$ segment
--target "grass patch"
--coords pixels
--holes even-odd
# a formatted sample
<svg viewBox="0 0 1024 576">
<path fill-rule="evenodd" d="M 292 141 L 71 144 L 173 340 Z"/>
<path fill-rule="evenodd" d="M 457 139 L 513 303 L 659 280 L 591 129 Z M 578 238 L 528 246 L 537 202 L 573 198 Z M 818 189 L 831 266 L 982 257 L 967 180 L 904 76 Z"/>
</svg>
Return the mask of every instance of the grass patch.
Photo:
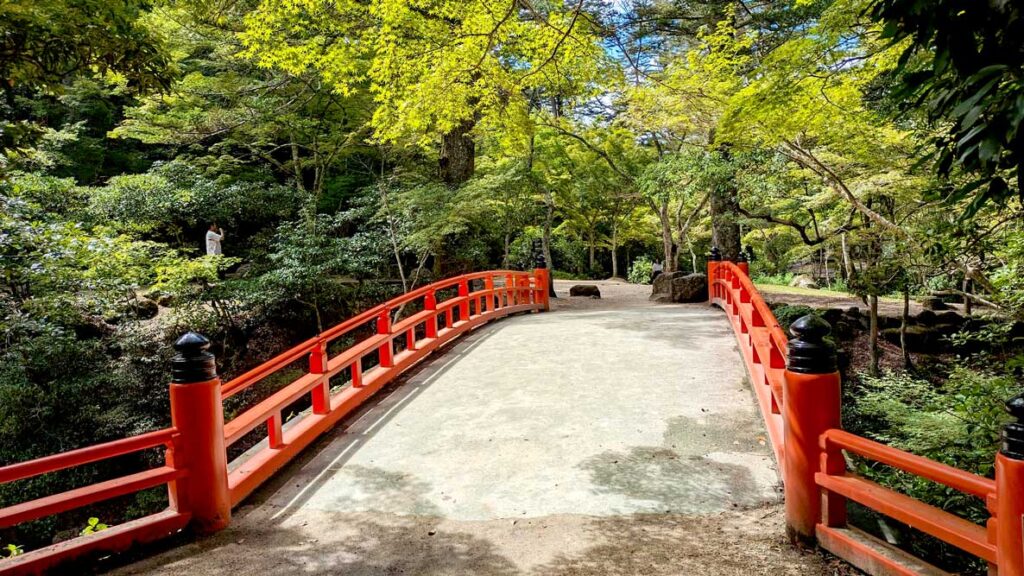
<svg viewBox="0 0 1024 576">
<path fill-rule="evenodd" d="M 825 289 L 818 289 L 763 283 L 756 283 L 756 287 L 761 291 L 765 293 L 790 294 L 799 295 L 838 298 L 861 299 L 857 295 L 842 291 L 836 291 Z M 901 303 L 902 299 L 880 295 L 879 300 L 888 302 Z"/>
</svg>

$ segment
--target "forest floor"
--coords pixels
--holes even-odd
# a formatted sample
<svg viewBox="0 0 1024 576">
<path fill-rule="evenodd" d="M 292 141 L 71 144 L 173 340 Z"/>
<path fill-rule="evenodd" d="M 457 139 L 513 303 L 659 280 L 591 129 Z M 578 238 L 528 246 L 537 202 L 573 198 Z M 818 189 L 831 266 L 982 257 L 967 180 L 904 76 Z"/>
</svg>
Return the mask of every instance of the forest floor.
<svg viewBox="0 0 1024 576">
<path fill-rule="evenodd" d="M 850 573 L 844 564 L 790 546 L 786 539 L 778 478 L 763 427 L 727 322 L 706 304 L 678 305 L 648 303 L 649 287 L 616 282 L 558 282 L 554 313 L 522 315 L 482 327 L 377 396 L 377 400 L 327 436 L 239 509 L 229 529 L 119 570 L 117 574 L 279 574 L 549 576 L 616 575 L 821 576 Z M 602 299 L 567 297 L 572 284 L 598 284 Z"/>
</svg>

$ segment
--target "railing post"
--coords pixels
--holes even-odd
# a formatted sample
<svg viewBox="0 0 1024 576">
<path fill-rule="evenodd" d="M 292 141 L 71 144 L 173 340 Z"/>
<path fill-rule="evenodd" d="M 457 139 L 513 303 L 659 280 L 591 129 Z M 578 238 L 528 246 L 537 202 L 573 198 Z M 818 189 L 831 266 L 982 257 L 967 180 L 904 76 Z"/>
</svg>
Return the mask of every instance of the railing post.
<svg viewBox="0 0 1024 576">
<path fill-rule="evenodd" d="M 389 337 L 378 349 L 379 363 L 380 367 L 389 367 L 393 366 L 393 342 Z M 377 322 L 377 333 L 380 335 L 391 335 L 391 319 L 389 310 L 385 309 L 378 315 Z"/>
<path fill-rule="evenodd" d="M 174 451 L 174 466 L 187 469 L 187 476 L 176 483 L 174 500 L 191 514 L 191 526 L 198 534 L 209 534 L 223 529 L 230 523 L 231 512 L 221 390 L 221 381 L 217 375 L 214 355 L 208 352 L 211 343 L 199 333 L 187 332 L 174 343 L 177 353 L 172 360 L 172 381 L 170 385 L 170 403 L 172 424 L 179 434 Z"/>
<path fill-rule="evenodd" d="M 550 311 L 550 303 L 548 291 L 548 270 L 544 267 L 539 267 L 534 270 L 535 294 L 535 298 L 537 303 L 541 304 L 543 311 Z"/>
<path fill-rule="evenodd" d="M 815 474 L 821 467 L 820 437 L 826 430 L 840 427 L 840 378 L 837 368 L 835 346 L 826 339 L 831 330 L 829 324 L 817 316 L 807 315 L 795 321 L 790 328 L 792 336 L 788 344 L 788 359 L 783 388 L 784 458 L 782 463 L 787 533 L 791 541 L 809 544 L 815 542 L 815 528 L 821 517 L 821 492 L 815 481 Z"/>
<path fill-rule="evenodd" d="M 468 300 L 469 291 L 468 280 L 462 278 L 458 285 L 458 296 L 461 298 L 465 298 L 467 299 L 459 304 L 459 311 L 460 321 L 468 321 L 470 317 L 469 301 Z"/>
<path fill-rule="evenodd" d="M 514 306 L 515 304 L 514 276 L 508 273 L 505 277 L 505 286 L 504 290 L 505 296 L 505 306 Z"/>
<path fill-rule="evenodd" d="M 712 304 L 717 297 L 716 290 L 716 286 L 715 282 L 717 274 L 719 262 L 721 261 L 721 253 L 717 247 L 712 247 L 707 264 L 707 277 L 709 285 L 708 289 L 709 299 Z"/>
<path fill-rule="evenodd" d="M 736 264 L 739 269 L 743 272 L 743 274 L 749 277 L 749 263 L 746 254 L 742 251 L 740 251 L 737 257 Z"/>
<path fill-rule="evenodd" d="M 996 484 L 996 536 L 998 567 L 999 576 L 1024 576 L 1024 504 L 1024 394 L 1007 401 L 1006 408 L 1016 420 L 1004 427 L 1001 449 L 996 458 L 995 476 Z"/>
<path fill-rule="evenodd" d="M 495 296 L 494 292 L 494 282 L 492 276 L 488 276 L 484 278 L 485 300 L 485 312 L 491 312 L 495 309 L 494 300 Z"/>
<path fill-rule="evenodd" d="M 438 323 L 437 314 L 435 313 L 430 315 L 425 324 L 425 336 L 428 338 L 434 339 L 438 337 Z M 429 290 L 424 297 L 424 310 L 437 311 L 436 295 L 433 290 Z"/>
<path fill-rule="evenodd" d="M 535 239 L 533 245 L 535 255 L 534 268 L 534 275 L 536 283 L 537 293 L 537 302 L 543 305 L 543 311 L 550 311 L 550 274 L 543 249 L 543 241 L 540 239 Z"/>
<path fill-rule="evenodd" d="M 323 374 L 321 382 L 312 390 L 312 405 L 313 413 L 321 415 L 326 414 L 330 411 L 330 389 L 329 379 L 326 375 L 328 368 L 328 353 L 326 340 L 320 338 L 310 354 L 309 361 L 309 369 L 311 374 Z"/>
</svg>

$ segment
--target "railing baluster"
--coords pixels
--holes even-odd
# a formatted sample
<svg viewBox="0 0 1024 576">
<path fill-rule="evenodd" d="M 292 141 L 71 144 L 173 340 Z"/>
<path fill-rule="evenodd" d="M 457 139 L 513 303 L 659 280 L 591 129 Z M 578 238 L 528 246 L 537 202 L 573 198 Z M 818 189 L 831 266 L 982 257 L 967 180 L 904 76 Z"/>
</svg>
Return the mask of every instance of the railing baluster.
<svg viewBox="0 0 1024 576">
<path fill-rule="evenodd" d="M 284 446 L 283 429 L 283 425 L 281 412 L 275 412 L 267 421 L 268 442 L 271 449 L 279 449 Z"/>
<path fill-rule="evenodd" d="M 464 298 L 464 300 L 459 303 L 459 321 L 468 321 L 470 316 L 469 311 L 469 299 L 468 301 L 469 291 L 468 280 L 464 277 L 459 281 L 458 288 L 458 298 Z"/>
<path fill-rule="evenodd" d="M 427 338 L 434 339 L 438 338 L 438 321 L 437 314 L 435 313 L 429 316 L 425 324 L 425 334 Z M 426 293 L 424 303 L 424 309 L 431 311 L 437 311 L 436 293 L 432 290 L 431 290 Z"/>
<path fill-rule="evenodd" d="M 390 367 L 394 365 L 393 356 L 393 343 L 390 337 L 391 333 L 391 319 L 389 309 L 384 309 L 377 318 L 377 334 L 390 336 L 378 347 L 379 365 L 383 368 Z"/>
<path fill-rule="evenodd" d="M 312 399 L 312 409 L 314 414 L 322 415 L 327 414 L 330 410 L 330 379 L 326 374 L 328 366 L 328 353 L 326 340 L 320 339 L 310 355 L 310 374 L 324 374 L 320 383 L 311 391 Z"/>
<path fill-rule="evenodd" d="M 362 363 L 362 358 L 358 358 L 350 365 L 351 381 L 353 388 L 360 388 L 363 386 Z"/>
</svg>

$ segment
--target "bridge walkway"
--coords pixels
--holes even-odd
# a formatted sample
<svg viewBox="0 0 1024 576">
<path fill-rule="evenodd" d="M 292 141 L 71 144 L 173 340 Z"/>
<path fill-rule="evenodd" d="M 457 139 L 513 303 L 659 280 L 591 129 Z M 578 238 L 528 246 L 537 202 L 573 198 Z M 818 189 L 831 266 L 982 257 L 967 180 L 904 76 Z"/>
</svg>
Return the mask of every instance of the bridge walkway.
<svg viewBox="0 0 1024 576">
<path fill-rule="evenodd" d="M 792 549 L 785 540 L 778 473 L 727 319 L 706 305 L 652 305 L 645 300 L 648 288 L 601 282 L 603 300 L 559 299 L 551 313 L 521 315 L 483 326 L 427 361 L 329 434 L 237 510 L 231 527 L 217 534 L 117 570 L 116 574 L 207 575 L 339 574 L 349 576 L 405 574 L 555 575 L 602 574 L 689 575 L 826 574 L 821 557 Z M 559 282 L 563 297 L 569 285 Z"/>
</svg>

